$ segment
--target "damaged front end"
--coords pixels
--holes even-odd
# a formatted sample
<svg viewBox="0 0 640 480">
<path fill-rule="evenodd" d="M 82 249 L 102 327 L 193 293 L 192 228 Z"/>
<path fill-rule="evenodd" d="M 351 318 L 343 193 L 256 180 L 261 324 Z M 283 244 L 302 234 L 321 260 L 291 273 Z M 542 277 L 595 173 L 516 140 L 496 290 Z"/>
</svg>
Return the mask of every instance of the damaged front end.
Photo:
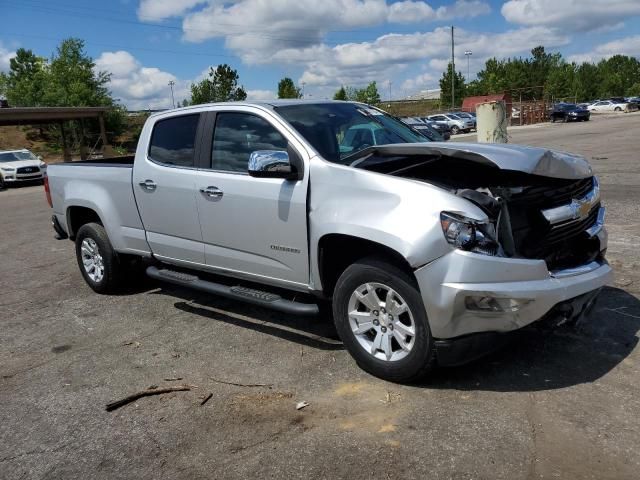
<svg viewBox="0 0 640 480">
<path fill-rule="evenodd" d="M 483 222 L 467 218 L 460 212 L 442 212 L 440 218 L 445 240 L 458 249 L 500 257 L 544 260 L 550 272 L 560 271 L 602 260 L 606 246 L 606 235 L 603 229 L 605 210 L 600 201 L 599 185 L 588 164 L 582 157 L 532 147 L 472 145 L 455 146 L 432 144 L 423 146 L 388 146 L 378 149 L 360 163 L 360 167 L 396 176 L 427 182 L 447 190 L 473 203 L 486 213 L 489 221 Z"/>
</svg>

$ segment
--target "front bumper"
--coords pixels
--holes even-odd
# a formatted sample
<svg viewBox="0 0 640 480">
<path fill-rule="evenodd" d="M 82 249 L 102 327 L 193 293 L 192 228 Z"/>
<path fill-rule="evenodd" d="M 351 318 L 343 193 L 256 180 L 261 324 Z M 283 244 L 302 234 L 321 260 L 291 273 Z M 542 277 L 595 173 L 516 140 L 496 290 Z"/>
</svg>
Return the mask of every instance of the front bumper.
<svg viewBox="0 0 640 480">
<path fill-rule="evenodd" d="M 486 355 L 499 349 L 509 342 L 514 334 L 521 330 L 507 332 L 486 332 L 474 333 L 450 339 L 435 340 L 436 353 L 439 365 L 444 366 L 456 366 L 464 364 Z M 577 321 L 589 314 L 595 305 L 600 288 L 574 298 L 558 303 L 537 322 L 551 327 L 558 326 L 570 321 Z"/>
<path fill-rule="evenodd" d="M 3 179 L 6 184 L 22 183 L 24 182 L 39 181 L 44 179 L 44 173 L 40 172 L 31 174 L 20 174 L 3 172 Z"/>
<path fill-rule="evenodd" d="M 534 260 L 494 257 L 457 250 L 453 251 L 414 272 L 416 276 L 428 317 L 433 337 L 440 340 L 453 338 L 480 332 L 508 332 L 519 329 L 542 318 L 557 304 L 597 290 L 612 280 L 612 270 L 606 261 L 592 263 L 583 267 L 560 272 L 549 272 L 544 260 Z M 469 310 L 466 301 L 467 297 L 490 297 L 496 299 L 512 299 L 521 303 L 516 311 L 483 311 Z M 603 229 L 600 235 L 607 235 Z M 603 247 L 607 238 L 603 238 Z"/>
</svg>

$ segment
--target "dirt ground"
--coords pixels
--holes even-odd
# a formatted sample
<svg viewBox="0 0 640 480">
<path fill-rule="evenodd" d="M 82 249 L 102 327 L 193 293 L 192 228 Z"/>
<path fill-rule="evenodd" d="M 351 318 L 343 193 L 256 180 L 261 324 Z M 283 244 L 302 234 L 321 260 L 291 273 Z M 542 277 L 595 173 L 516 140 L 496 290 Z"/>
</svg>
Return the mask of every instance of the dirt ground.
<svg viewBox="0 0 640 480">
<path fill-rule="evenodd" d="M 609 258 L 616 271 L 615 283 L 604 290 L 593 316 L 576 327 L 547 333 L 529 329 L 504 350 L 465 367 L 440 370 L 424 384 L 412 386 L 390 384 L 367 375 L 356 366 L 337 339 L 330 318 L 296 318 L 150 281 L 140 284 L 133 294 L 101 297 L 90 290 L 80 277 L 70 241 L 54 241 L 49 222 L 50 213 L 41 187 L 22 187 L 0 193 L 0 478 L 142 478 L 231 478 L 525 479 L 542 478 L 583 479 L 637 479 L 640 466 L 640 355 L 637 347 L 640 324 L 640 221 L 640 173 L 637 143 L 640 113 L 614 117 L 599 117 L 588 123 L 551 125 L 512 130 L 512 142 L 561 148 L 587 155 L 601 179 L 610 235 Z M 149 386 L 190 385 L 192 390 L 140 399 L 111 413 L 104 405 Z M 310 405 L 296 411 L 299 401 Z"/>
</svg>

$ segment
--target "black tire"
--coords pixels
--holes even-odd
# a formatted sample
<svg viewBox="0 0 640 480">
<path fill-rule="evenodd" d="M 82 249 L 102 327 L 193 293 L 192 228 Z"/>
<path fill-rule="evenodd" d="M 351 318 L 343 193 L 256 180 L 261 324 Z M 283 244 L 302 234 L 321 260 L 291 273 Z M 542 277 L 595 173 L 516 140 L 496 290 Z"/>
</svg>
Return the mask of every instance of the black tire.
<svg viewBox="0 0 640 480">
<path fill-rule="evenodd" d="M 4 179 L 0 173 L 0 190 L 4 190 L 6 188 L 6 184 L 4 180 Z"/>
<path fill-rule="evenodd" d="M 404 271 L 381 259 L 371 257 L 357 262 L 348 267 L 340 277 L 336 285 L 333 298 L 333 315 L 336 329 L 346 348 L 361 368 L 373 375 L 389 381 L 402 383 L 415 382 L 429 373 L 434 367 L 436 363 L 435 345 L 430 330 L 426 313 L 422 299 L 414 278 Z M 406 304 L 413 318 L 415 334 L 412 338 L 413 344 L 409 352 L 402 358 L 390 361 L 377 358 L 360 344 L 350 325 L 348 310 L 351 297 L 358 288 L 367 283 L 378 283 L 393 289 Z M 400 352 L 400 344 L 395 340 L 390 340 L 390 345 L 395 344 L 396 352 Z M 377 337 L 377 333 L 372 329 L 369 334 Z M 375 328 L 381 328 L 382 323 L 379 323 Z M 377 354 L 384 354 L 380 349 Z M 396 320 L 400 320 L 399 314 Z"/>
<path fill-rule="evenodd" d="M 125 269 L 118 255 L 111 245 L 105 230 L 103 226 L 97 223 L 89 223 L 84 225 L 78 230 L 75 241 L 77 262 L 81 272 L 87 284 L 96 292 L 102 294 L 109 294 L 118 292 L 123 288 Z M 82 248 L 85 240 L 89 243 L 94 242 L 97 247 L 97 252 L 101 259 L 99 262 L 104 270 L 101 278 L 92 278 L 91 274 L 84 266 Z"/>
<path fill-rule="evenodd" d="M 458 134 L 460 130 L 459 127 L 455 126 L 454 126 L 452 127 L 451 128 L 451 133 L 452 135 L 456 135 Z"/>
<path fill-rule="evenodd" d="M 582 120 L 587 121 L 591 120 L 590 119 L 590 117 L 586 117 Z"/>
<path fill-rule="evenodd" d="M 617 107 L 613 110 L 616 112 L 619 112 L 623 110 L 619 107 Z"/>
</svg>

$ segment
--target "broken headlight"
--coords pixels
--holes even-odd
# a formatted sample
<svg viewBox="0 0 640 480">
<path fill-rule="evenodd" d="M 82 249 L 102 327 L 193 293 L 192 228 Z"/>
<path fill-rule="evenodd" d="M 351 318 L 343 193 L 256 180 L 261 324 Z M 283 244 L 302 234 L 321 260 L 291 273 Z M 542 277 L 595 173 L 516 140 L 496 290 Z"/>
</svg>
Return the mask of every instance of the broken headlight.
<svg viewBox="0 0 640 480">
<path fill-rule="evenodd" d="M 448 243 L 459 249 L 487 255 L 496 255 L 498 252 L 498 245 L 495 234 L 495 226 L 490 223 L 485 223 L 452 213 L 446 212 L 442 212 L 440 216 L 441 224 L 445 238 Z"/>
</svg>

